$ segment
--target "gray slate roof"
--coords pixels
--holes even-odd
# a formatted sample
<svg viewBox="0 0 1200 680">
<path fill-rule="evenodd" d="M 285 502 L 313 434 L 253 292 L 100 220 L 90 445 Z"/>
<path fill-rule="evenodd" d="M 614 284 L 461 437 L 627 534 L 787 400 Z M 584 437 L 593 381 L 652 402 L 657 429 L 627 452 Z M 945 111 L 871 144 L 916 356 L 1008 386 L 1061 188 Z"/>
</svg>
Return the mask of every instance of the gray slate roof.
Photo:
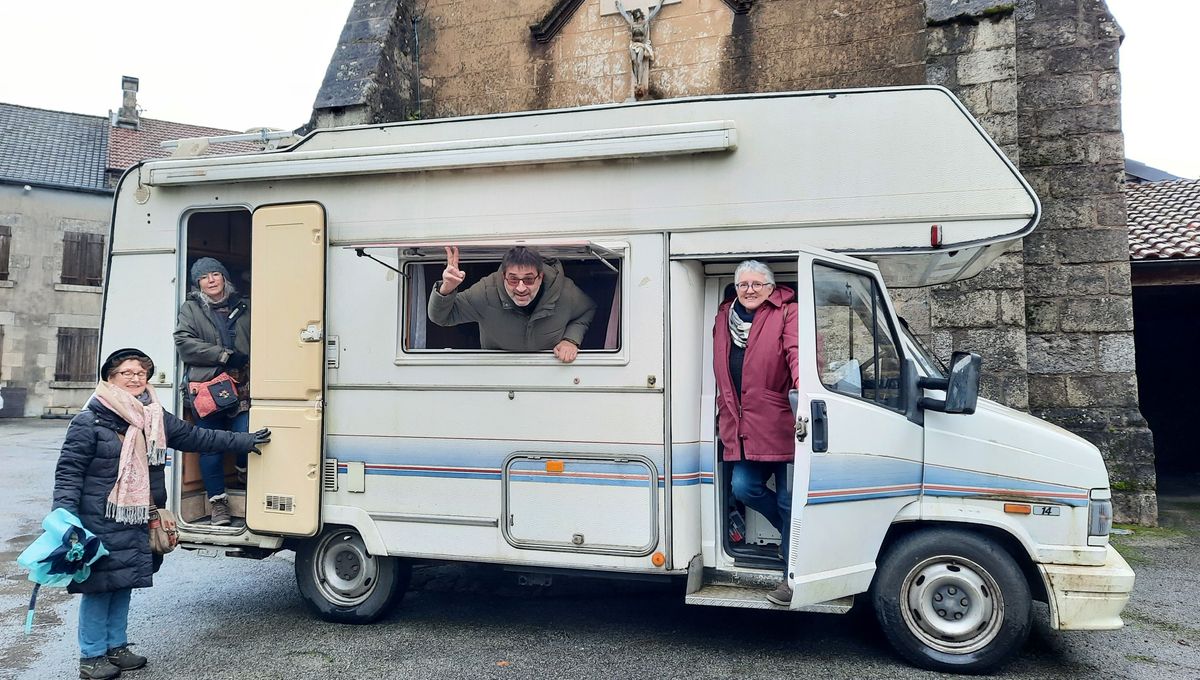
<svg viewBox="0 0 1200 680">
<path fill-rule="evenodd" d="M 104 183 L 108 151 L 107 118 L 54 111 L 0 103 L 0 182 L 25 183 L 111 193 Z"/>
</svg>

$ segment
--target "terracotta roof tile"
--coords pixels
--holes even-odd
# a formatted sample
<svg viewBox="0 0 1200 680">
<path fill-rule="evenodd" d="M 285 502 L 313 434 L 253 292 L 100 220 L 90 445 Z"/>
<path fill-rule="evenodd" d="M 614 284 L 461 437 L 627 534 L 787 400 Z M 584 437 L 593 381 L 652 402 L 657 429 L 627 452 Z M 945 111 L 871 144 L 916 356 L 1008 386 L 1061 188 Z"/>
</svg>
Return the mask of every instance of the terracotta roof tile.
<svg viewBox="0 0 1200 680">
<path fill-rule="evenodd" d="M 1172 181 L 1125 184 L 1127 204 L 1130 256 L 1132 260 L 1150 260 L 1200 258 L 1200 180 L 1183 179 Z"/>
<path fill-rule="evenodd" d="M 141 117 L 139 129 L 112 127 L 109 132 L 108 169 L 123 170 L 143 160 L 170 156 L 173 150 L 161 148 L 160 142 L 184 138 L 221 136 L 241 133 L 236 131 L 164 121 Z M 261 150 L 263 145 L 253 142 L 227 142 L 211 146 L 205 155 L 248 153 Z"/>
</svg>

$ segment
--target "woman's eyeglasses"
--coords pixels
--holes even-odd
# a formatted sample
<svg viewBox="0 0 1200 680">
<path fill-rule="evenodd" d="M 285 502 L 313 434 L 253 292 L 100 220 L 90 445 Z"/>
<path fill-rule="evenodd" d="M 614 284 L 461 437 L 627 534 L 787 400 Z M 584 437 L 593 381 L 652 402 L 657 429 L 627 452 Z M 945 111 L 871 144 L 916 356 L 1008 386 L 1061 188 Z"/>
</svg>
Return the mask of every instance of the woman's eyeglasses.
<svg viewBox="0 0 1200 680">
<path fill-rule="evenodd" d="M 117 373 L 119 375 L 127 379 L 137 379 L 144 380 L 148 377 L 148 373 L 144 371 L 138 371 L 124 370 Z"/>
<path fill-rule="evenodd" d="M 773 285 L 775 284 L 764 282 L 756 282 L 739 282 L 735 284 L 736 291 L 745 292 L 751 290 L 757 292 L 762 290 L 764 287 Z"/>
</svg>

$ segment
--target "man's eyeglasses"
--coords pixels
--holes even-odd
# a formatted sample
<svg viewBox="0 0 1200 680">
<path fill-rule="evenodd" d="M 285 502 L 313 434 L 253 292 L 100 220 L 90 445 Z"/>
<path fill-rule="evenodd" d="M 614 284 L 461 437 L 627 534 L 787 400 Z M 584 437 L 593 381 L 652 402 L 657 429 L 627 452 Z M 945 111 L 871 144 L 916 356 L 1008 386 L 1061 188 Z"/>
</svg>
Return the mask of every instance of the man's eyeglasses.
<svg viewBox="0 0 1200 680">
<path fill-rule="evenodd" d="M 117 373 L 119 375 L 127 379 L 137 379 L 144 380 L 148 377 L 148 373 L 144 371 L 138 371 L 124 370 Z"/>
<path fill-rule="evenodd" d="M 765 287 L 775 285 L 771 283 L 753 281 L 755 282 L 739 282 L 735 284 L 735 288 L 740 292 L 746 292 L 748 289 L 756 292 L 760 291 Z"/>
<path fill-rule="evenodd" d="M 538 282 L 542 275 L 538 274 L 523 277 L 519 277 L 512 275 L 507 275 L 504 277 L 507 284 L 514 287 L 519 284 L 523 284 L 527 287 L 531 287 Z"/>
</svg>

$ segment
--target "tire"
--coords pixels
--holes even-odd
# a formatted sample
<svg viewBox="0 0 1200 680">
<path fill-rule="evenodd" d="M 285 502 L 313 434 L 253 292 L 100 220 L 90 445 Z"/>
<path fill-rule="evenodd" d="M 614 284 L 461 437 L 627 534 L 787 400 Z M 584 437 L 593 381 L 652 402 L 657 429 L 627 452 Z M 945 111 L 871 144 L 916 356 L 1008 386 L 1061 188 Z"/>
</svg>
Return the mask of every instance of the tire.
<svg viewBox="0 0 1200 680">
<path fill-rule="evenodd" d="M 870 593 L 880 627 L 896 651 L 914 665 L 931 670 L 959 673 L 984 673 L 1005 662 L 1026 643 L 1031 628 L 1032 604 L 1029 586 L 1019 566 L 1004 547 L 968 531 L 940 528 L 920 531 L 901 538 L 888 549 L 881 562 Z"/>
<path fill-rule="evenodd" d="M 360 535 L 353 528 L 332 526 L 326 528 L 318 537 L 304 542 L 298 547 L 295 563 L 296 578 L 299 589 L 314 614 L 326 621 L 355 624 L 372 623 L 388 613 L 403 595 L 408 586 L 411 574 L 411 565 L 397 558 L 369 555 Z"/>
</svg>

